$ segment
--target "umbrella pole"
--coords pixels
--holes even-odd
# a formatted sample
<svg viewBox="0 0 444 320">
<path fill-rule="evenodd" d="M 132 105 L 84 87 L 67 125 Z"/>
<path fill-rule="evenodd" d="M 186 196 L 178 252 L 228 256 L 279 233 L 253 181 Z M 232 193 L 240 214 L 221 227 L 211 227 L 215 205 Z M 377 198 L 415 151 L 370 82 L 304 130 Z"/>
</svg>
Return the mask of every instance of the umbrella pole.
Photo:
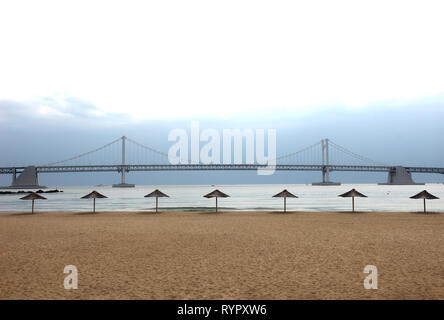
<svg viewBox="0 0 444 320">
<path fill-rule="evenodd" d="M 34 198 L 32 201 L 32 213 L 34 213 Z"/>
<path fill-rule="evenodd" d="M 156 214 L 158 211 L 158 197 L 156 197 Z"/>
<path fill-rule="evenodd" d="M 218 211 L 218 197 L 216 197 L 216 214 Z"/>
<path fill-rule="evenodd" d="M 93 198 L 93 213 L 95 213 L 95 204 L 96 200 L 97 199 Z"/>
<path fill-rule="evenodd" d="M 354 214 L 355 210 L 355 200 L 354 202 L 355 198 L 353 196 L 352 198 L 352 209 Z"/>
<path fill-rule="evenodd" d="M 424 197 L 424 213 L 426 213 L 426 200 Z"/>
<path fill-rule="evenodd" d="M 284 197 L 284 214 L 286 211 L 286 197 Z"/>
</svg>

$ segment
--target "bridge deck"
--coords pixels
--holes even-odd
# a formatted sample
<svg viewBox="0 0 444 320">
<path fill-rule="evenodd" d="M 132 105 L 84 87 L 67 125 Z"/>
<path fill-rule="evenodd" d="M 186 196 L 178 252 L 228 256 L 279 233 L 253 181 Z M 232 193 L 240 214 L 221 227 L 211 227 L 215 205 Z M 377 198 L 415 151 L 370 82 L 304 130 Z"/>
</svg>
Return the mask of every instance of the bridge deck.
<svg viewBox="0 0 444 320">
<path fill-rule="evenodd" d="M 326 166 L 320 165 L 303 165 L 281 164 L 269 166 L 256 164 L 186 164 L 170 165 L 172 164 L 158 165 L 147 164 L 143 165 L 101 165 L 79 166 L 37 166 L 37 173 L 56 173 L 79 172 L 121 172 L 123 168 L 126 172 L 135 171 L 187 171 L 218 170 L 253 170 L 264 169 L 282 171 L 282 170 L 291 171 L 322 171 L 327 169 L 331 171 L 375 172 L 387 172 L 396 167 L 392 166 L 369 166 L 347 165 L 330 165 Z M 409 173 L 433 173 L 444 174 L 444 168 L 430 167 L 404 167 Z M 0 174 L 8 174 L 19 173 L 23 171 L 26 167 L 1 167 Z"/>
</svg>

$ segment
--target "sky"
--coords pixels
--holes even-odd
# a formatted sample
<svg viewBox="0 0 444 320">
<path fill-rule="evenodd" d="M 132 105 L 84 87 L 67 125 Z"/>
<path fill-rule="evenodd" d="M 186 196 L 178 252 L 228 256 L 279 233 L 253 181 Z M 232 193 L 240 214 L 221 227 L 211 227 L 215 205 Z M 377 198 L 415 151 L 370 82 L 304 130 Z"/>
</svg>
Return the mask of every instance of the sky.
<svg viewBox="0 0 444 320">
<path fill-rule="evenodd" d="M 91 150 L 125 135 L 164 152 L 170 147 L 167 133 L 176 128 L 188 129 L 191 121 L 200 121 L 202 128 L 228 129 L 232 128 L 277 129 L 278 155 L 295 151 L 327 137 L 353 151 L 384 163 L 443 167 L 444 149 L 442 145 L 444 110 L 444 43 L 441 39 L 444 26 L 442 1 L 113 1 L 17 1 L 0 1 L 0 166 L 23 165 L 52 162 Z M 156 173 L 144 173 L 132 177 L 136 183 L 213 183 L 237 183 L 241 181 L 265 183 L 285 183 L 288 175 L 279 173 L 267 179 L 244 173 L 234 173 L 224 176 L 219 173 L 170 173 L 167 178 Z M 113 174 L 101 176 L 46 175 L 41 178 L 46 184 L 81 184 L 99 180 L 108 183 L 117 178 Z M 338 179 L 353 182 L 375 182 L 386 179 L 385 175 L 347 174 L 335 173 Z M 319 173 L 291 173 L 291 181 L 305 183 L 319 179 Z M 432 182 L 442 182 L 444 177 L 424 175 L 417 178 Z M 10 177 L 0 176 L 0 185 L 9 184 Z"/>
</svg>

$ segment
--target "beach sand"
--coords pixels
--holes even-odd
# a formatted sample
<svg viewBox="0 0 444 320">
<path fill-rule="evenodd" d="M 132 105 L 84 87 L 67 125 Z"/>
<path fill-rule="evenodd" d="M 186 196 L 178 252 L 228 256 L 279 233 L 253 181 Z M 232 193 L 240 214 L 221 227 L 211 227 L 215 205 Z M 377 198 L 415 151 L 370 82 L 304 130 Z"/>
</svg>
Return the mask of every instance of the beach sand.
<svg viewBox="0 0 444 320">
<path fill-rule="evenodd" d="M 394 213 L 325 213 L 321 212 L 271 213 L 262 212 L 202 213 L 96 213 L 38 213 L 34 214 L 0 213 L 0 299 L 444 299 L 444 214 Z M 365 265 L 375 265 L 378 269 L 378 290 L 366 290 L 362 284 L 366 276 L 363 272 Z M 78 290 L 65 290 L 63 284 L 65 276 L 63 272 L 66 265 L 75 265 L 78 270 Z"/>
</svg>

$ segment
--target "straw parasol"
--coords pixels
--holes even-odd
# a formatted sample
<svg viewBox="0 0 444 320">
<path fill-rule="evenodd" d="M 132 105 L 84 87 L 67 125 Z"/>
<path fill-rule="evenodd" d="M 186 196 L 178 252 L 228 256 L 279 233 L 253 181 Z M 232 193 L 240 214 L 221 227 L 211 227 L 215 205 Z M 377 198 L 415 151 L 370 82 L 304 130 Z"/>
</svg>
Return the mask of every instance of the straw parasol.
<svg viewBox="0 0 444 320">
<path fill-rule="evenodd" d="M 48 199 L 34 192 L 31 193 L 19 199 L 24 200 L 32 200 L 32 213 L 34 213 L 34 201 L 37 200 L 46 200 Z"/>
<path fill-rule="evenodd" d="M 409 198 L 414 199 L 423 199 L 424 201 L 424 213 L 426 213 L 426 199 L 432 200 L 439 199 L 439 198 L 429 193 L 428 191 L 424 190 L 419 193 Z"/>
<path fill-rule="evenodd" d="M 224 198 L 226 198 L 230 196 L 222 192 L 217 189 L 206 195 L 203 196 L 206 198 L 216 198 L 216 212 L 218 212 L 218 199 L 219 197 Z"/>
<path fill-rule="evenodd" d="M 286 199 L 287 197 L 292 198 L 298 198 L 298 197 L 289 192 L 287 189 L 284 189 L 283 191 L 273 196 L 274 197 L 279 197 L 284 198 L 284 212 L 286 212 Z"/>
<path fill-rule="evenodd" d="M 339 195 L 339 197 L 351 197 L 352 199 L 352 212 L 355 212 L 355 207 L 354 202 L 355 204 L 354 198 L 357 197 L 362 197 L 367 198 L 367 196 L 359 192 L 355 189 L 353 189 L 343 194 Z"/>
<path fill-rule="evenodd" d="M 107 198 L 107 197 L 103 195 L 96 191 L 92 191 L 91 193 L 82 197 L 82 199 L 88 199 L 93 198 L 93 211 L 95 214 L 95 206 L 96 198 Z"/>
<path fill-rule="evenodd" d="M 158 198 L 161 197 L 170 197 L 159 190 L 157 189 L 155 190 L 149 194 L 148 194 L 143 197 L 155 197 L 156 199 L 156 214 L 158 211 Z"/>
</svg>

